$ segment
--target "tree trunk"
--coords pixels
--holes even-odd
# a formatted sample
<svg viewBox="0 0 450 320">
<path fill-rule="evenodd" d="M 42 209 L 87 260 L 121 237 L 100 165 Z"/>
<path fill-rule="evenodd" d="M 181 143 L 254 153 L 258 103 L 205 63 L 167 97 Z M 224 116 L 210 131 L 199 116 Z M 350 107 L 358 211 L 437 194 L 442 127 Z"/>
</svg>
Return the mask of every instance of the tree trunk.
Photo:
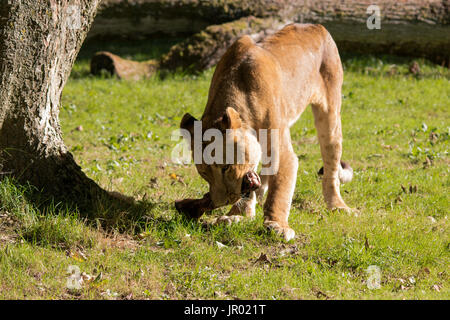
<svg viewBox="0 0 450 320">
<path fill-rule="evenodd" d="M 2 0 L 0 6 L 0 26 L 1 30 L 0 47 L 0 160 L 1 174 L 13 176 L 22 182 L 27 182 L 59 198 L 76 199 L 80 201 L 89 198 L 93 192 L 103 190 L 82 172 L 63 142 L 58 116 L 62 91 L 83 41 L 94 18 L 99 0 L 58 1 L 54 0 L 38 1 L 34 0 L 6 1 Z"/>
</svg>

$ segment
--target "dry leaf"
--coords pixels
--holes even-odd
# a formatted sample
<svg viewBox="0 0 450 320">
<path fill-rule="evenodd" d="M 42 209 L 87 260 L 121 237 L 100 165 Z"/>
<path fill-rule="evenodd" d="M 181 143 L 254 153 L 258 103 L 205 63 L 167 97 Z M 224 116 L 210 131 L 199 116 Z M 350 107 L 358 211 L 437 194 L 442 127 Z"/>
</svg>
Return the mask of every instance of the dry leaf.
<svg viewBox="0 0 450 320">
<path fill-rule="evenodd" d="M 225 248 L 228 247 L 220 242 L 216 241 L 216 244 L 219 249 Z"/>
<path fill-rule="evenodd" d="M 436 223 L 437 222 L 435 218 L 431 216 L 426 217 L 429 219 L 431 223 Z"/>
<path fill-rule="evenodd" d="M 322 297 L 326 299 L 330 299 L 330 297 L 324 292 L 317 288 L 312 288 L 313 293 L 315 294 L 317 298 L 321 298 Z"/>
<path fill-rule="evenodd" d="M 440 286 L 436 284 L 432 286 L 432 289 L 438 292 L 440 292 L 441 286 Z"/>
<path fill-rule="evenodd" d="M 88 282 L 92 280 L 92 276 L 83 272 L 81 275 L 82 278 L 84 282 Z"/>
<path fill-rule="evenodd" d="M 280 251 L 280 256 L 282 257 L 288 255 L 294 255 L 298 253 L 298 247 L 295 245 L 294 245 Z"/>
<path fill-rule="evenodd" d="M 174 179 L 175 180 L 179 179 L 178 178 L 178 177 L 175 173 L 171 173 L 170 175 L 169 173 L 170 178 Z"/>
<path fill-rule="evenodd" d="M 262 253 L 261 253 L 258 259 L 254 262 L 255 264 L 259 262 L 264 263 L 271 263 L 271 259 L 266 255 L 268 254 Z"/>
</svg>

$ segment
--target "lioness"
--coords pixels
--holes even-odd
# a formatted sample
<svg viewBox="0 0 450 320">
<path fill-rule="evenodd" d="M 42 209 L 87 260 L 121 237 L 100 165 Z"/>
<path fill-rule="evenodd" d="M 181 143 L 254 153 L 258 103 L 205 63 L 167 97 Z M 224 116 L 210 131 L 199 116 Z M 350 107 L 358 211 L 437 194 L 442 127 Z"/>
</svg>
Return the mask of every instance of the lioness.
<svg viewBox="0 0 450 320">
<path fill-rule="evenodd" d="M 348 165 L 341 165 L 342 139 L 340 110 L 341 106 L 341 88 L 343 80 L 343 71 L 337 47 L 331 36 L 323 26 L 307 24 L 289 24 L 276 33 L 266 38 L 260 43 L 255 43 L 250 36 L 243 36 L 228 49 L 217 65 L 210 87 L 206 108 L 201 118 L 202 130 L 216 128 L 235 144 L 236 149 L 244 151 L 244 163 L 231 163 L 195 164 L 199 173 L 210 185 L 210 193 L 197 203 L 200 208 L 195 208 L 195 199 L 177 203 L 177 209 L 197 218 L 205 211 L 228 204 L 234 204 L 228 216 L 220 219 L 237 220 L 236 215 L 254 216 L 256 200 L 261 201 L 267 190 L 267 196 L 264 206 L 264 225 L 283 235 L 288 242 L 296 233 L 288 226 L 288 218 L 296 181 L 298 161 L 291 144 L 290 128 L 298 119 L 308 105 L 312 105 L 323 162 L 323 194 L 328 208 L 350 210 L 341 197 L 339 187 L 341 182 L 351 181 L 352 171 Z M 254 173 L 261 159 L 260 129 L 278 130 L 277 150 L 271 152 L 271 164 L 276 166 L 275 174 L 261 174 L 261 179 Z M 196 118 L 186 113 L 181 122 L 181 128 L 187 130 L 193 135 Z M 240 129 L 239 133 L 231 137 L 226 129 Z M 269 133 L 268 145 L 275 145 Z M 203 143 L 201 147 L 206 148 L 208 144 Z"/>
</svg>

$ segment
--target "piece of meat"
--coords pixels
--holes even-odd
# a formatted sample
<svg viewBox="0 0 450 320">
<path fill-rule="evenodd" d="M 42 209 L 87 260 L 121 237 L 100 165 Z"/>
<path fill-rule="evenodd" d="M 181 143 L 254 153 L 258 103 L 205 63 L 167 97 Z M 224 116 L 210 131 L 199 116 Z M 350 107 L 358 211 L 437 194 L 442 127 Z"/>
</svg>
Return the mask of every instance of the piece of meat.
<svg viewBox="0 0 450 320">
<path fill-rule="evenodd" d="M 213 210 L 215 208 L 209 193 L 206 193 L 202 199 L 193 199 L 175 200 L 175 207 L 179 213 L 180 213 L 191 219 L 199 219 L 205 212 Z"/>
<path fill-rule="evenodd" d="M 255 191 L 261 187 L 261 181 L 259 176 L 256 172 L 252 171 L 248 171 L 243 178 L 241 188 L 241 192 L 242 194 L 246 194 L 250 192 Z"/>
</svg>

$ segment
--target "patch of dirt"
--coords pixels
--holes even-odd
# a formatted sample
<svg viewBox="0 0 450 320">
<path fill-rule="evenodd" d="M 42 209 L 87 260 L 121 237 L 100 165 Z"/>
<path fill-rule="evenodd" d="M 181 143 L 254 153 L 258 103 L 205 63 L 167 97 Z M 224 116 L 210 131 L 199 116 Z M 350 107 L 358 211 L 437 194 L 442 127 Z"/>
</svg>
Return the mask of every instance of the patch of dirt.
<svg viewBox="0 0 450 320">
<path fill-rule="evenodd" d="M 139 247 L 139 243 L 130 236 L 126 234 L 112 234 L 108 235 L 104 235 L 106 236 L 98 238 L 100 248 L 104 249 L 109 248 L 116 248 L 125 250 L 126 249 L 131 250 L 135 250 Z"/>
<path fill-rule="evenodd" d="M 8 231 L 2 230 L 0 227 L 0 247 L 2 247 L 6 245 L 16 243 L 17 241 L 17 235 Z"/>
<path fill-rule="evenodd" d="M 16 231 L 18 223 L 7 213 L 3 212 L 0 212 L 0 247 L 2 247 L 6 245 L 15 243 L 18 241 L 18 237 Z"/>
</svg>

